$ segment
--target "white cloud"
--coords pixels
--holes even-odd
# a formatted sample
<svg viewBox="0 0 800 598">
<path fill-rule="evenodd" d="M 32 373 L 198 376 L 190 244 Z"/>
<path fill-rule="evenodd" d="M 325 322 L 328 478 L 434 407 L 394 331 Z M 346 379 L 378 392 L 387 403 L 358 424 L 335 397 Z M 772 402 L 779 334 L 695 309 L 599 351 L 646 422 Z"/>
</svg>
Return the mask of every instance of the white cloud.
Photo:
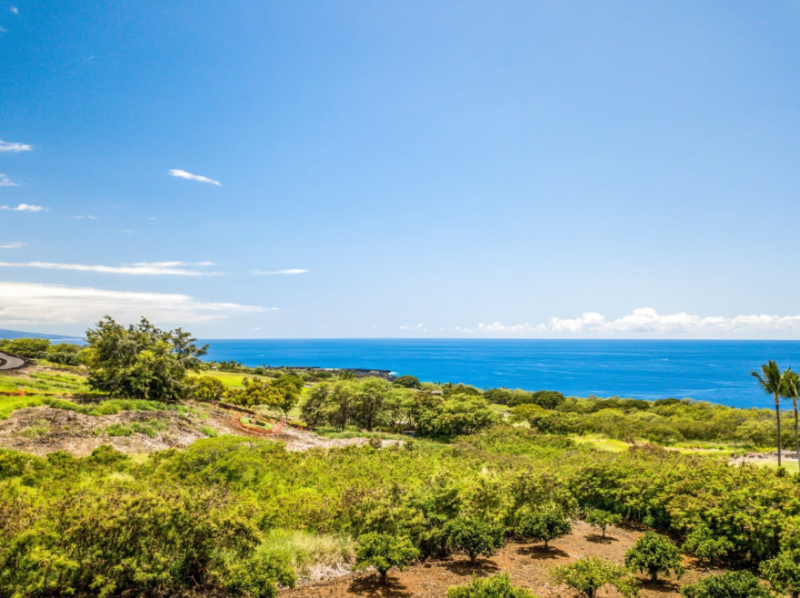
<svg viewBox="0 0 800 598">
<path fill-rule="evenodd" d="M 411 327 L 407 325 L 401 325 L 400 327 L 399 325 L 399 330 L 405 330 L 403 331 L 411 330 Z"/>
<path fill-rule="evenodd" d="M 15 187 L 20 185 L 10 179 L 4 174 L 0 173 L 0 187 Z"/>
<path fill-rule="evenodd" d="M 251 270 L 250 273 L 254 275 L 298 275 L 308 273 L 309 271 L 305 269 L 287 269 L 285 270 L 271 271 Z"/>
<path fill-rule="evenodd" d="M 553 335 L 557 336 L 582 335 L 616 337 L 657 337 L 678 335 L 689 338 L 720 338 L 729 337 L 794 336 L 800 335 L 800 316 L 756 315 L 741 315 L 733 317 L 692 315 L 684 312 L 673 314 L 659 314 L 654 308 L 640 308 L 627 315 L 611 320 L 596 312 L 588 312 L 576 318 L 552 318 L 546 323 L 535 325 L 528 324 L 506 325 L 499 322 L 491 324 L 478 324 L 478 332 L 494 335 L 546 336 Z"/>
<path fill-rule="evenodd" d="M 217 186 L 221 186 L 221 182 L 202 176 L 193 174 L 183 170 L 175 169 L 169 170 L 169 175 L 176 177 L 195 181 L 200 182 L 212 184 Z"/>
<path fill-rule="evenodd" d="M 0 140 L 0 152 L 13 152 L 32 151 L 32 146 L 28 144 L 21 143 L 15 142 L 7 142 Z"/>
<path fill-rule="evenodd" d="M 62 263 L 40 262 L 26 262 L 22 263 L 0 262 L 0 267 L 13 268 L 30 268 L 54 270 L 63 270 L 130 275 L 165 275 L 192 276 L 215 275 L 220 273 L 203 271 L 198 269 L 214 264 L 210 262 L 187 263 L 176 261 L 170 262 L 141 262 L 128 265 L 114 266 L 93 265 Z"/>
<path fill-rule="evenodd" d="M 98 219 L 98 218 L 92 215 L 76 215 L 71 217 L 74 219 L 79 220 L 83 219 L 96 220 Z"/>
<path fill-rule="evenodd" d="M 44 284 L 0 282 L 0 322 L 8 324 L 14 323 L 57 324 L 94 323 L 107 314 L 122 322 L 136 321 L 143 315 L 157 323 L 186 323 L 225 319 L 237 316 L 268 311 L 275 309 L 229 303 L 201 302 L 187 295 L 155 293 L 115 291 Z"/>
<path fill-rule="evenodd" d="M 43 211 L 47 211 L 47 208 L 43 208 L 42 206 L 32 205 L 21 203 L 17 207 L 13 207 L 6 205 L 0 206 L 0 209 L 4 210 L 19 211 L 39 212 Z"/>
<path fill-rule="evenodd" d="M 0 244 L 0 249 L 14 249 L 22 247 L 26 244 L 25 243 L 19 242 L 9 242 L 4 244 Z"/>
<path fill-rule="evenodd" d="M 17 7 L 12 6 L 10 9 L 9 9 L 12 14 L 18 15 L 19 13 L 19 11 Z"/>
</svg>

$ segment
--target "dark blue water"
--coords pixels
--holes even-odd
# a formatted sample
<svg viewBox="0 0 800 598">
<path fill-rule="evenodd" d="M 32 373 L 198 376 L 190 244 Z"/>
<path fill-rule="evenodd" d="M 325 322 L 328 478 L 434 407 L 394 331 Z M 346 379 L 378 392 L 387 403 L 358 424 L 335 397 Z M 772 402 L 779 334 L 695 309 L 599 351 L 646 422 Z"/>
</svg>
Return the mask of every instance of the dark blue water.
<svg viewBox="0 0 800 598">
<path fill-rule="evenodd" d="M 780 366 L 800 369 L 800 341 L 673 341 L 595 340 L 430 340 L 382 339 L 378 340 L 211 340 L 207 359 L 239 361 L 246 365 L 305 366 L 388 369 L 401 374 L 412 374 L 424 381 L 463 382 L 482 388 L 501 386 L 531 390 L 553 389 L 572 396 L 617 396 L 648 399 L 675 397 L 710 401 L 738 407 L 769 406 L 770 402 L 749 374 L 769 359 L 777 360 Z"/>
</svg>

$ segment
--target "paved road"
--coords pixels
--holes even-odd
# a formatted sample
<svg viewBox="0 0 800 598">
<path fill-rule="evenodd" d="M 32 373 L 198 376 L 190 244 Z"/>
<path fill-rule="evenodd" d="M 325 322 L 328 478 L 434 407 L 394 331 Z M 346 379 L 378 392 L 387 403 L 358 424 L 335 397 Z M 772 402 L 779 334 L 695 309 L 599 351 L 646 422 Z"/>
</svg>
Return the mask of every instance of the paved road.
<svg viewBox="0 0 800 598">
<path fill-rule="evenodd" d="M 2 353 L 0 353 L 0 370 L 6 370 L 15 369 L 26 365 L 23 359 Z"/>
</svg>

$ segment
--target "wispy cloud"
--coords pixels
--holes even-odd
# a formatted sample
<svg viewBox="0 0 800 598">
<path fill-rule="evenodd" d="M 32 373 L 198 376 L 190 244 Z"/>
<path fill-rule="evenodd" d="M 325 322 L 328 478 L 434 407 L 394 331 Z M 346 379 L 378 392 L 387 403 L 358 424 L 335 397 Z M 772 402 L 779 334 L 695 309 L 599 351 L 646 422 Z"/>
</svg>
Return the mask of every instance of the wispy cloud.
<svg viewBox="0 0 800 598">
<path fill-rule="evenodd" d="M 19 14 L 19 10 L 17 7 L 13 6 L 9 9 L 12 14 L 17 15 Z"/>
<path fill-rule="evenodd" d="M 308 273 L 309 271 L 305 269 L 284 269 L 286 270 L 269 271 L 255 270 L 251 270 L 249 274 L 256 275 L 298 275 Z"/>
<path fill-rule="evenodd" d="M 35 262 L 14 263 L 10 262 L 0 262 L 0 267 L 11 268 L 29 268 L 53 270 L 62 270 L 88 272 L 133 275 L 154 275 L 193 276 L 216 275 L 221 273 L 204 271 L 200 269 L 214 264 L 210 262 L 189 263 L 177 261 L 167 262 L 141 262 L 127 265 L 115 266 L 75 264 L 67 263 Z"/>
<path fill-rule="evenodd" d="M 217 186 L 221 186 L 220 182 L 209 178 L 204 176 L 196 175 L 183 170 L 177 169 L 173 169 L 169 171 L 169 175 L 175 177 L 182 178 L 199 182 L 207 183 L 212 184 Z"/>
<path fill-rule="evenodd" d="M 47 208 L 40 206 L 22 203 L 17 206 L 13 207 L 6 205 L 0 206 L 2 210 L 35 212 L 47 211 Z"/>
<path fill-rule="evenodd" d="M 654 308 L 640 308 L 627 315 L 612 320 L 596 312 L 588 312 L 576 318 L 565 318 L 553 317 L 545 323 L 533 325 L 529 323 L 508 325 L 497 322 L 486 324 L 482 323 L 477 326 L 477 332 L 489 335 L 551 336 L 569 336 L 582 335 L 602 337 L 645 337 L 680 336 L 690 338 L 711 338 L 777 336 L 795 336 L 800 334 L 800 316 L 756 315 L 739 315 L 734 317 L 693 315 L 684 312 L 672 314 L 659 314 Z"/>
<path fill-rule="evenodd" d="M 19 186 L 19 184 L 11 180 L 4 174 L 0 173 L 0 187 L 14 187 Z"/>
<path fill-rule="evenodd" d="M 14 249 L 23 247 L 26 243 L 18 242 L 9 242 L 4 244 L 0 244 L 0 249 Z"/>
<path fill-rule="evenodd" d="M 15 152 L 32 151 L 32 146 L 28 144 L 16 142 L 7 142 L 0 140 L 0 152 Z"/>
<path fill-rule="evenodd" d="M 79 220 L 86 219 L 91 220 L 95 220 L 99 219 L 95 216 L 91 215 L 76 215 L 71 217 L 74 219 Z"/>
<path fill-rule="evenodd" d="M 133 322 L 143 315 L 157 323 L 181 323 L 211 321 L 276 310 L 278 308 L 268 308 L 230 303 L 204 302 L 182 294 L 171 294 L 117 291 L 43 284 L 0 282 L 0 321 L 7 324 L 18 323 L 57 324 L 94 323 L 108 313 L 121 322 Z"/>
<path fill-rule="evenodd" d="M 399 330 L 407 331 L 412 329 L 411 328 L 411 327 L 407 325 L 401 325 L 400 327 L 399 325 Z"/>
</svg>

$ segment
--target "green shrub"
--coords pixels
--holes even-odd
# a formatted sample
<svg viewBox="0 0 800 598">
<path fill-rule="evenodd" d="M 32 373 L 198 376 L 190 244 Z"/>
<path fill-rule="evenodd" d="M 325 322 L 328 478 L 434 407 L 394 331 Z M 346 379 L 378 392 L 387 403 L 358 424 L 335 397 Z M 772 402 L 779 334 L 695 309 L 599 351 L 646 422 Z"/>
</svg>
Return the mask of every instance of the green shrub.
<svg viewBox="0 0 800 598">
<path fill-rule="evenodd" d="M 447 544 L 453 551 L 467 554 L 473 563 L 479 555 L 489 557 L 494 555 L 497 549 L 503 546 L 503 528 L 490 522 L 472 518 L 458 517 L 447 522 L 444 526 L 443 531 Z"/>
<path fill-rule="evenodd" d="M 137 490 L 113 486 L 106 488 L 80 488 L 57 497 L 45 506 L 58 516 L 34 518 L 24 532 L 17 534 L 11 542 L 0 542 L 0 595 L 24 598 L 50 594 L 61 595 L 83 594 L 103 597 L 126 593 L 149 595 L 170 595 L 191 584 L 210 585 L 227 570 L 219 555 L 226 553 L 233 558 L 247 558 L 257 541 L 257 531 L 229 498 L 218 492 L 198 490 L 179 490 L 162 487 L 151 490 Z M 8 488 L 0 498 L 0 504 L 14 505 L 18 516 L 25 512 L 25 502 L 34 499 L 10 495 Z M 97 458 L 107 462 L 112 453 L 98 453 Z"/>
<path fill-rule="evenodd" d="M 792 598 L 796 598 L 800 597 L 800 553 L 796 551 L 784 550 L 777 556 L 761 564 L 760 569 L 761 575 L 770 582 L 774 590 L 782 594 L 789 594 Z"/>
<path fill-rule="evenodd" d="M 363 569 L 374 566 L 381 576 L 381 583 L 386 584 L 388 571 L 393 567 L 403 570 L 411 563 L 419 557 L 419 552 L 407 537 L 372 532 L 359 537 L 354 569 Z"/>
<path fill-rule="evenodd" d="M 587 598 L 595 598 L 599 589 L 607 585 L 613 585 L 625 598 L 635 596 L 638 592 L 638 584 L 628 570 L 623 567 L 618 566 L 596 557 L 584 557 L 571 564 L 555 568 L 552 572 L 552 578 L 558 583 L 562 583 L 574 589 Z"/>
<path fill-rule="evenodd" d="M 602 533 L 602 537 L 606 538 L 606 531 L 608 526 L 616 526 L 620 524 L 622 520 L 621 516 L 615 513 L 599 509 L 589 509 L 584 516 L 584 520 L 593 527 L 599 528 Z"/>
<path fill-rule="evenodd" d="M 716 561 L 726 557 L 733 547 L 732 542 L 723 534 L 714 534 L 705 524 L 699 525 L 688 534 L 682 548 L 686 552 L 695 556 L 700 559 L 708 561 Z"/>
<path fill-rule="evenodd" d="M 773 593 L 766 587 L 761 584 L 756 576 L 748 571 L 737 571 L 735 572 L 726 572 L 722 574 L 713 574 L 693 584 L 688 585 L 681 588 L 681 595 L 685 598 L 773 598 Z"/>
<path fill-rule="evenodd" d="M 189 387 L 188 394 L 190 397 L 200 401 L 218 401 L 222 399 L 225 392 L 225 387 L 221 381 L 216 377 L 203 375 L 189 379 Z"/>
<path fill-rule="evenodd" d="M 278 594 L 278 585 L 293 588 L 296 583 L 296 574 L 286 559 L 273 553 L 260 549 L 247 560 L 237 560 L 230 564 L 224 578 L 224 586 L 226 591 L 233 596 L 246 596 L 250 598 L 275 598 Z"/>
<path fill-rule="evenodd" d="M 447 592 L 447 598 L 535 598 L 533 594 L 526 589 L 515 587 L 511 584 L 508 573 L 481 579 L 473 578 L 472 582 L 466 585 L 450 587 Z"/>
<path fill-rule="evenodd" d="M 560 509 L 551 508 L 544 510 L 537 510 L 524 514 L 520 519 L 515 530 L 516 535 L 527 540 L 538 541 L 543 541 L 545 549 L 549 548 L 549 542 L 553 540 L 568 534 L 571 532 L 571 524 L 564 514 Z"/>
<path fill-rule="evenodd" d="M 681 556 L 677 547 L 664 536 L 648 531 L 640 537 L 631 549 L 625 553 L 625 564 L 630 569 L 648 574 L 652 581 L 656 581 L 659 574 L 666 574 L 673 573 L 679 578 L 686 572 L 681 563 Z"/>
</svg>

